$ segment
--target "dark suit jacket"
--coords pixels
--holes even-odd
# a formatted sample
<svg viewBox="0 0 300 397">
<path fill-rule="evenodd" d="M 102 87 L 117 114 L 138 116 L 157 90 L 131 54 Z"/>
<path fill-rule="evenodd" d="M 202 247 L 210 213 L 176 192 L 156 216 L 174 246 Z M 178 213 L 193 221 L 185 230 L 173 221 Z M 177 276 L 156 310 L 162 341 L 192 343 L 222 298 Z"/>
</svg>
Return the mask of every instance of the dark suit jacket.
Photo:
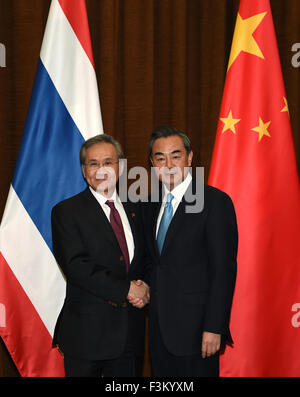
<svg viewBox="0 0 300 397">
<path fill-rule="evenodd" d="M 88 188 L 86 190 L 73 197 L 59 203 L 52 209 L 52 230 L 54 255 L 66 278 L 66 298 L 55 328 L 53 345 L 58 345 L 62 351 L 70 356 L 86 359 L 96 360 L 113 359 L 119 357 L 124 349 L 128 333 L 130 331 L 134 344 L 134 348 L 137 354 L 142 356 L 144 351 L 144 310 L 134 309 L 126 300 L 130 285 L 130 280 L 143 279 L 143 264 L 144 246 L 141 219 L 139 208 L 135 204 L 129 203 L 123 203 L 132 230 L 135 247 L 134 257 L 127 275 L 124 259 L 111 225 L 99 204 Z"/>
<path fill-rule="evenodd" d="M 161 256 L 159 254 L 156 241 L 156 225 L 161 203 L 144 203 L 143 208 L 143 213 L 147 251 L 152 265 L 152 271 L 147 280 L 150 285 L 151 293 L 149 322 L 152 310 L 156 310 L 163 340 L 167 348 L 172 354 L 180 356 L 201 353 L 202 331 L 223 334 L 223 343 L 227 340 L 232 342 L 229 326 L 229 320 L 236 275 L 236 262 L 238 235 L 234 208 L 230 197 L 219 189 L 204 185 L 204 210 L 199 213 L 185 213 L 185 202 L 184 198 L 177 208 L 167 232 Z M 194 180 L 188 189 L 194 188 Z"/>
</svg>

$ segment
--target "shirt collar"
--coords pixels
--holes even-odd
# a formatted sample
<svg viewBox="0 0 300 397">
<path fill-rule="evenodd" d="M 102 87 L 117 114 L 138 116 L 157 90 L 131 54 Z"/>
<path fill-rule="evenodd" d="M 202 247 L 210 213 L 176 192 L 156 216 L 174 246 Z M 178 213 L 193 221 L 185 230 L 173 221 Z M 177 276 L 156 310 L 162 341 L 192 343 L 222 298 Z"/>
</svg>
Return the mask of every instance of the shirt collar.
<svg viewBox="0 0 300 397">
<path fill-rule="evenodd" d="M 184 195 L 188 187 L 192 180 L 192 177 L 189 171 L 185 179 L 171 191 L 172 194 L 177 202 L 181 202 L 182 198 Z M 164 191 L 163 202 L 166 202 L 167 198 L 167 196 L 170 192 L 166 185 L 164 183 L 163 185 Z"/>
<path fill-rule="evenodd" d="M 114 203 L 119 203 L 118 196 L 115 189 L 111 197 L 109 198 L 96 191 L 92 188 L 89 185 L 89 188 L 91 192 L 100 204 L 103 205 L 105 204 L 107 200 L 114 201 Z"/>
</svg>

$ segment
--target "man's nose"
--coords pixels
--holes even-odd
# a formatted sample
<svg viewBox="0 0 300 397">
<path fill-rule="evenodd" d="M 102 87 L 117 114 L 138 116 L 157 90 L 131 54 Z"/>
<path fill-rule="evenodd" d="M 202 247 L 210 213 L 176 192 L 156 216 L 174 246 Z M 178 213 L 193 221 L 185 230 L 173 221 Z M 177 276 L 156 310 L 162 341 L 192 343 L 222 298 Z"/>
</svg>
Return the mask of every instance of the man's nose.
<svg viewBox="0 0 300 397">
<path fill-rule="evenodd" d="M 166 157 L 166 162 L 165 166 L 168 168 L 172 168 L 173 166 L 172 158 L 169 156 Z"/>
<path fill-rule="evenodd" d="M 96 177 L 104 177 L 108 175 L 108 174 L 107 170 L 103 169 L 103 167 L 99 167 L 96 172 Z"/>
</svg>

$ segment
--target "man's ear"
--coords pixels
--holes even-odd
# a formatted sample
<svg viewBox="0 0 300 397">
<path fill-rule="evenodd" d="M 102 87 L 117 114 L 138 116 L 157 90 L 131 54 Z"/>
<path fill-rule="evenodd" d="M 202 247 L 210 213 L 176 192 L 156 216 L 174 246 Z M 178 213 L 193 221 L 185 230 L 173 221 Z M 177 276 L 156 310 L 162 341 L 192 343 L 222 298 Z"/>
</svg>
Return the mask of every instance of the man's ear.
<svg viewBox="0 0 300 397">
<path fill-rule="evenodd" d="M 83 164 L 82 163 L 81 167 L 84 178 L 86 179 L 85 170 L 85 168 Z"/>
<path fill-rule="evenodd" d="M 193 153 L 191 150 L 188 156 L 188 164 L 190 167 L 192 163 Z"/>
</svg>

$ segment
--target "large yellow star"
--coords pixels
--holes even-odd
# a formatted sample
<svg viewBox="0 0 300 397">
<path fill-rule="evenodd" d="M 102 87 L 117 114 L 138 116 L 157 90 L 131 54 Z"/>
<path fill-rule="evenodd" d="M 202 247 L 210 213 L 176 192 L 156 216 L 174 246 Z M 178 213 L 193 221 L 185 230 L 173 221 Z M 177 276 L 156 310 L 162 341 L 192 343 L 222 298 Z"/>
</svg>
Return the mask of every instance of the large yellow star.
<svg viewBox="0 0 300 397">
<path fill-rule="evenodd" d="M 271 136 L 268 130 L 267 130 L 271 122 L 264 123 L 260 117 L 259 118 L 259 125 L 257 127 L 250 129 L 259 133 L 259 141 L 261 140 L 263 136 L 266 136 L 271 137 Z"/>
<path fill-rule="evenodd" d="M 264 57 L 258 45 L 253 36 L 253 34 L 264 17 L 268 12 L 262 12 L 264 13 L 257 14 L 251 17 L 243 20 L 239 13 L 238 14 L 234 32 L 233 40 L 231 50 L 227 72 L 232 64 L 242 51 L 246 52 L 264 59 Z"/>
<path fill-rule="evenodd" d="M 234 133 L 236 133 L 235 128 L 235 124 L 239 122 L 242 119 L 234 119 L 232 116 L 232 112 L 231 109 L 227 117 L 228 118 L 220 118 L 220 119 L 224 124 L 224 126 L 222 132 L 223 133 L 229 129 Z"/>
<path fill-rule="evenodd" d="M 284 97 L 283 98 L 285 105 L 282 109 L 281 112 L 288 112 L 288 116 L 289 115 L 289 111 L 287 99 Z"/>
</svg>

